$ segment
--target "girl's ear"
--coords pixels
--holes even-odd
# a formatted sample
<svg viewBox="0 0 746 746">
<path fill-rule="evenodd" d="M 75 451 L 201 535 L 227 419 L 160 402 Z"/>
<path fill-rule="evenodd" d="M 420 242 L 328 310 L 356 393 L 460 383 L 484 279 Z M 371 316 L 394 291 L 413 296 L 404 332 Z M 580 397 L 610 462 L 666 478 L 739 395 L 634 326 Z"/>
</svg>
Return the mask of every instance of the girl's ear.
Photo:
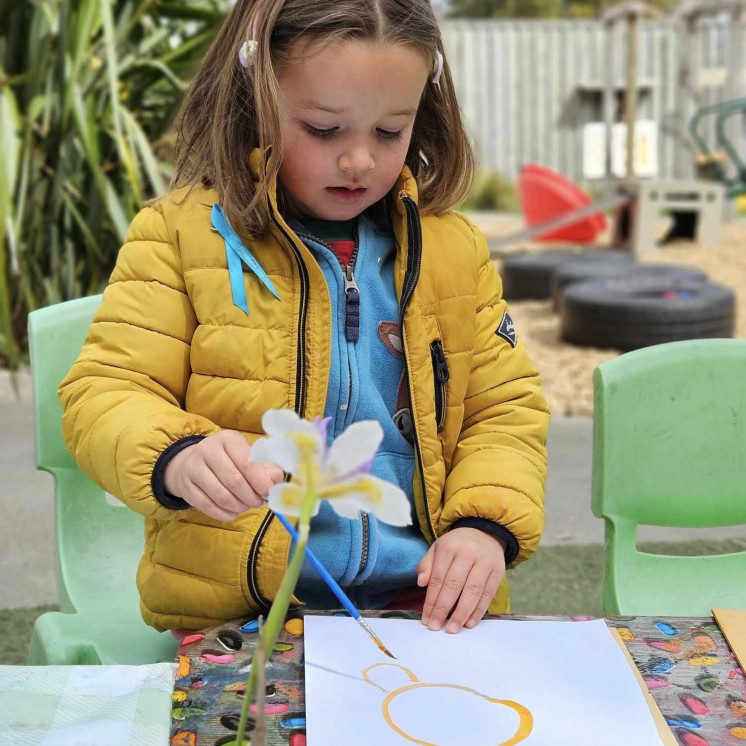
<svg viewBox="0 0 746 746">
<path fill-rule="evenodd" d="M 404 672 L 410 683 L 418 683 L 419 680 L 415 674 L 409 669 L 399 664 L 386 662 L 381 662 L 372 665 L 364 669 L 361 673 L 366 682 L 386 693 L 390 690 L 385 688 L 380 684 L 376 683 L 370 676 L 370 672 L 374 669 L 381 667 L 392 667 Z"/>
</svg>

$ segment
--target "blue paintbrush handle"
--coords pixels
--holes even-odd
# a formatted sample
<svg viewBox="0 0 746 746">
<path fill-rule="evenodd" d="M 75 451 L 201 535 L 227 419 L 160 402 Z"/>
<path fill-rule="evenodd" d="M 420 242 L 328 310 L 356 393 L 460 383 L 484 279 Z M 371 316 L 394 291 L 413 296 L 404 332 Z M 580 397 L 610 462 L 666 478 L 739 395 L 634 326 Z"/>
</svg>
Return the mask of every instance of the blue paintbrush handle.
<svg viewBox="0 0 746 746">
<path fill-rule="evenodd" d="M 361 618 L 361 614 L 352 603 L 343 590 L 334 579 L 329 572 L 309 547 L 305 547 L 305 553 L 311 563 L 346 610 L 357 620 Z M 274 514 L 291 536 L 296 543 L 298 540 L 298 535 L 294 528 L 284 515 L 276 512 Z"/>
</svg>

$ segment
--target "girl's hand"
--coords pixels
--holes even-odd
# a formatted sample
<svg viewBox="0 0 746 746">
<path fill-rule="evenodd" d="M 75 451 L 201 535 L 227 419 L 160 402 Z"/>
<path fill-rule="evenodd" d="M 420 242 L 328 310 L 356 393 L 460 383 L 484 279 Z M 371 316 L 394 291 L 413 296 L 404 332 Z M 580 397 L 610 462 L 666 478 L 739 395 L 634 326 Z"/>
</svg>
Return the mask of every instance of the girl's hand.
<svg viewBox="0 0 746 746">
<path fill-rule="evenodd" d="M 448 633 L 457 633 L 464 625 L 468 628 L 474 627 L 486 612 L 505 574 L 505 546 L 501 540 L 479 529 L 464 527 L 451 530 L 436 540 L 418 565 L 418 586 L 428 586 L 421 621 L 432 630 L 440 630 L 454 604 L 458 603 L 447 625 Z"/>
<path fill-rule="evenodd" d="M 228 429 L 214 434 L 176 454 L 167 465 L 164 474 L 164 484 L 166 491 L 183 499 L 192 506 L 209 516 L 221 521 L 231 521 L 248 509 L 260 507 L 264 504 L 271 486 L 284 480 L 284 472 L 276 465 L 251 461 L 251 447 L 240 433 Z"/>
</svg>

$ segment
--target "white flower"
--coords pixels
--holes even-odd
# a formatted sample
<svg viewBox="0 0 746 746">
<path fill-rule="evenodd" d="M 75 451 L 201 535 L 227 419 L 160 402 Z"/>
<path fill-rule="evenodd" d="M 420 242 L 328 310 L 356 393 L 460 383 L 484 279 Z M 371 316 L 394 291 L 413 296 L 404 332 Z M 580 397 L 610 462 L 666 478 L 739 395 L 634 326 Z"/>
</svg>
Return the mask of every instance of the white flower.
<svg viewBox="0 0 746 746">
<path fill-rule="evenodd" d="M 288 515 L 298 516 L 305 495 L 309 490 L 318 496 L 314 514 L 318 513 L 321 499 L 327 500 L 339 515 L 354 519 L 362 510 L 391 525 L 403 526 L 411 524 L 411 506 L 405 493 L 397 486 L 368 473 L 374 457 L 383 438 L 383 430 L 378 422 L 370 420 L 354 423 L 337 438 L 330 447 L 326 448 L 326 432 L 328 420 L 313 423 L 302 419 L 293 410 L 269 410 L 263 415 L 262 424 L 268 437 L 257 440 L 252 447 L 252 460 L 277 464 L 292 476 L 292 481 L 275 485 L 270 489 L 268 503 L 272 510 Z"/>
</svg>

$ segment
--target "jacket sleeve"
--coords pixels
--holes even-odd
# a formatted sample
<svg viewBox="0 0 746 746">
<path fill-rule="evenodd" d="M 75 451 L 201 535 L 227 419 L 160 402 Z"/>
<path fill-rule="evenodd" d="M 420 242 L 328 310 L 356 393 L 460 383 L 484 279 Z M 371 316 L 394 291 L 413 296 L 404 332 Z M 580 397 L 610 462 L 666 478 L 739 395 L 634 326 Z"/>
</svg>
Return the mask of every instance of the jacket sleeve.
<svg viewBox="0 0 746 746">
<path fill-rule="evenodd" d="M 514 536 L 518 544 L 518 552 L 511 564 L 515 565 L 530 556 L 538 545 L 544 522 L 543 498 L 546 475 L 546 438 L 550 414 L 541 389 L 539 376 L 530 361 L 520 337 L 511 335 L 512 323 L 502 296 L 502 283 L 490 258 L 486 241 L 479 231 L 464 218 L 472 232 L 478 257 L 477 314 L 473 358 L 464 403 L 463 423 L 445 486 L 444 507 L 439 528 L 441 534 L 462 518 L 485 519 L 505 528 Z"/>
<path fill-rule="evenodd" d="M 172 240 L 159 205 L 143 209 L 132 222 L 115 267 L 78 358 L 58 389 L 63 410 L 62 430 L 65 444 L 83 471 L 100 486 L 140 513 L 166 521 L 181 514 L 169 508 L 169 497 L 154 495 L 154 470 L 162 454 L 178 450 L 177 444 L 186 438 L 211 435 L 221 429 L 206 418 L 184 411 L 186 390 L 190 375 L 190 344 L 198 321 L 187 293 L 179 252 Z"/>
</svg>

